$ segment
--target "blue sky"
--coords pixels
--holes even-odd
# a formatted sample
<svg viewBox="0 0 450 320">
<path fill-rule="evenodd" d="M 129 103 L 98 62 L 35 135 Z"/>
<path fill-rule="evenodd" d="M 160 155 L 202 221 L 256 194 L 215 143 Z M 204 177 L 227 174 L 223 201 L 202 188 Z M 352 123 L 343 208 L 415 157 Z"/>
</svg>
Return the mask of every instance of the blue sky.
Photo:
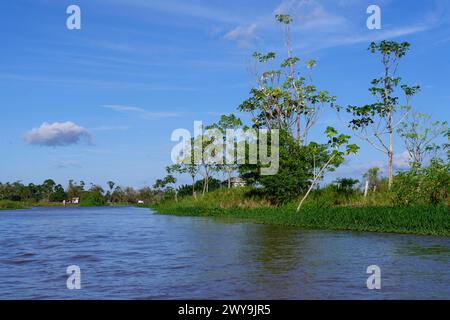
<svg viewBox="0 0 450 320">
<path fill-rule="evenodd" d="M 413 48 L 400 66 L 399 73 L 409 85 L 422 85 L 422 91 L 412 102 L 417 110 L 430 114 L 437 120 L 450 120 L 449 60 L 450 54 L 450 1 L 441 0 L 413 1 L 389 0 L 378 1 L 350 0 L 323 1 L 315 0 L 220 1 L 216 0 L 100 0 L 78 1 L 46 0 L 17 0 L 3 3 L 0 15 L 0 35 L 3 43 L 0 52 L 0 160 L 0 181 L 40 182 L 49 177 L 63 184 L 72 179 L 103 184 L 111 179 L 123 185 L 140 187 L 151 184 L 163 174 L 163 169 L 170 161 L 170 152 L 175 143 L 170 141 L 172 130 L 179 128 L 193 129 L 193 120 L 200 120 L 206 123 L 217 120 L 220 114 L 235 112 L 238 105 L 246 98 L 253 82 L 247 68 L 253 51 L 283 51 L 282 33 L 272 18 L 276 12 L 290 13 L 294 18 L 293 41 L 298 57 L 317 60 L 318 65 L 314 73 L 314 84 L 337 96 L 340 105 L 372 103 L 367 89 L 372 78 L 379 76 L 381 70 L 379 61 L 366 50 L 371 40 L 391 39 L 410 42 Z M 27 133 L 45 123 L 51 124 L 72 122 L 81 139 L 49 146 L 27 138 Z M 385 156 L 355 138 L 362 148 L 361 153 L 348 161 L 333 177 L 349 175 L 357 177 L 371 165 L 384 166 Z M 378 4 L 382 11 L 382 30 L 368 30 L 366 26 L 368 4 Z M 82 30 L 66 29 L 66 9 L 71 3 L 81 7 Z M 345 130 L 332 111 L 322 115 L 315 131 L 315 138 L 321 140 L 320 134 L 329 124 Z M 399 166 L 404 149 L 399 140 L 396 144 Z"/>
</svg>

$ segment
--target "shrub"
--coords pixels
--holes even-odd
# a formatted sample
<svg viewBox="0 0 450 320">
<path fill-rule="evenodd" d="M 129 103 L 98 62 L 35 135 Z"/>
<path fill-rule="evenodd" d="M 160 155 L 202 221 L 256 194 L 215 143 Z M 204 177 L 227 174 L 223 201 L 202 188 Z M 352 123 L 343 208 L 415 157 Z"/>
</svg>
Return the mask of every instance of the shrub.
<svg viewBox="0 0 450 320">
<path fill-rule="evenodd" d="M 362 195 L 361 191 L 353 187 L 359 182 L 358 180 L 348 179 L 343 178 L 336 180 L 335 184 L 331 184 L 323 188 L 315 190 L 311 195 L 309 203 L 317 207 L 330 207 L 346 205 L 357 202 L 361 199 Z"/>
<path fill-rule="evenodd" d="M 395 203 L 404 205 L 419 204 L 428 204 L 435 205 L 448 203 L 449 199 L 450 173 L 450 163 L 445 163 L 439 159 L 434 159 L 427 168 L 416 168 L 406 171 L 401 172 L 395 176 L 392 192 Z"/>
<path fill-rule="evenodd" d="M 88 207 L 89 206 L 104 206 L 106 203 L 106 199 L 100 194 L 96 192 L 92 192 L 88 191 L 90 192 L 83 192 L 81 196 L 80 202 L 80 206 Z"/>
<path fill-rule="evenodd" d="M 247 185 L 254 185 L 261 187 L 259 193 L 273 204 L 278 205 L 285 204 L 297 198 L 304 192 L 306 192 L 313 179 L 313 175 L 314 167 L 320 168 L 325 164 L 330 157 L 330 155 L 326 145 L 320 145 L 312 143 L 307 146 L 300 146 L 290 133 L 281 130 L 279 144 L 279 169 L 277 174 L 264 176 L 260 175 L 261 164 L 255 165 L 246 165 L 240 166 L 239 171 L 241 177 L 246 181 Z"/>
</svg>

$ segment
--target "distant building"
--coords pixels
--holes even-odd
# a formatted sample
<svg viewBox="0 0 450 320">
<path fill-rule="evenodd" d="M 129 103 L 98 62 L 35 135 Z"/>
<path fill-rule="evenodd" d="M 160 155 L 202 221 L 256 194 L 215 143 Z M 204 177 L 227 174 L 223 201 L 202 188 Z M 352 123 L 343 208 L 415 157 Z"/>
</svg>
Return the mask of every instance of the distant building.
<svg viewBox="0 0 450 320">
<path fill-rule="evenodd" d="M 246 185 L 245 181 L 242 178 L 238 177 L 233 177 L 229 180 L 231 180 L 231 187 L 234 188 L 238 188 L 245 187 Z M 222 182 L 222 187 L 228 188 L 228 179 Z"/>
<path fill-rule="evenodd" d="M 145 204 L 144 201 L 140 200 L 138 200 L 138 205 L 142 205 Z"/>
<path fill-rule="evenodd" d="M 72 199 L 67 201 L 65 200 L 63 201 L 63 205 L 70 204 L 79 204 L 80 200 L 80 198 L 72 198 Z"/>
</svg>

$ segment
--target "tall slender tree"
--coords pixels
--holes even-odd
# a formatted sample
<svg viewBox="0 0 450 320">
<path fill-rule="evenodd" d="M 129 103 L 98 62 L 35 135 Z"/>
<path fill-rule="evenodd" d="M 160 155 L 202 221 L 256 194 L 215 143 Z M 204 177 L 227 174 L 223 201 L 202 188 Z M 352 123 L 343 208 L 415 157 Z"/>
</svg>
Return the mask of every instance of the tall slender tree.
<svg viewBox="0 0 450 320">
<path fill-rule="evenodd" d="M 236 151 L 237 141 L 226 141 L 227 137 L 227 130 L 232 129 L 232 130 L 243 129 L 243 125 L 242 120 L 237 117 L 233 114 L 229 115 L 222 115 L 218 122 L 207 127 L 207 129 L 217 129 L 223 134 L 224 154 L 223 164 L 217 166 L 217 169 L 221 171 L 226 175 L 228 184 L 228 189 L 232 188 L 231 187 L 231 181 L 233 173 L 238 169 L 236 158 L 236 155 L 232 153 Z M 226 150 L 225 143 L 233 143 L 233 150 Z M 233 159 L 233 163 L 227 163 L 227 158 Z"/>
<path fill-rule="evenodd" d="M 410 48 L 410 44 L 406 42 L 400 43 L 392 41 L 382 41 L 379 43 L 372 42 L 369 48 L 372 54 L 377 54 L 381 55 L 383 67 L 383 75 L 371 81 L 372 86 L 369 90 L 372 95 L 376 98 L 376 102 L 362 106 L 348 106 L 347 111 L 352 114 L 353 118 L 350 122 L 350 127 L 356 131 L 360 131 L 360 138 L 366 141 L 376 149 L 386 154 L 388 158 L 388 174 L 389 188 L 391 188 L 393 181 L 394 138 L 395 130 L 407 115 L 410 108 L 410 99 L 420 89 L 418 86 L 410 87 L 406 85 L 401 85 L 401 78 L 396 76 L 397 71 L 400 59 L 404 57 Z M 399 86 L 402 90 L 406 98 L 406 105 L 400 105 L 399 98 L 396 94 Z M 394 117 L 398 115 L 399 121 Z"/>
<path fill-rule="evenodd" d="M 317 122 L 321 113 L 326 108 L 335 106 L 336 97 L 332 96 L 326 91 L 319 91 L 313 83 L 311 71 L 316 65 L 316 61 L 312 60 L 304 61 L 304 69 L 300 66 L 301 59 L 294 55 L 291 39 L 291 26 L 293 19 L 288 15 L 278 14 L 275 19 L 284 27 L 285 35 L 285 43 L 288 57 L 282 61 L 279 68 L 275 68 L 276 55 L 273 51 L 266 54 L 255 52 L 253 56 L 255 62 L 252 72 L 256 80 L 256 85 L 250 92 L 251 96 L 239 106 L 239 111 L 248 112 L 252 114 L 255 127 L 264 127 L 270 130 L 275 129 L 285 130 L 295 136 L 298 144 L 304 146 L 308 145 L 308 135 L 312 128 Z"/>
</svg>

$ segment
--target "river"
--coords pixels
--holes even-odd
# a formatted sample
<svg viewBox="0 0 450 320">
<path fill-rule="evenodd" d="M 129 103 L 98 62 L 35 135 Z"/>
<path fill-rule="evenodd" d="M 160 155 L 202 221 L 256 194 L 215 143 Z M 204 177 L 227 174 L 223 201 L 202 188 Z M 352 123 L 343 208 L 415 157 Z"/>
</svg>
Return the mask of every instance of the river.
<svg viewBox="0 0 450 320">
<path fill-rule="evenodd" d="M 407 235 L 322 231 L 306 231 L 295 228 L 261 225 L 239 221 L 227 221 L 210 218 L 198 218 L 157 215 L 148 209 L 119 207 L 115 208 L 38 208 L 16 211 L 0 211 L 0 299 L 450 299 L 450 238 Z M 365 282 L 369 276 L 366 272 L 369 265 L 378 265 L 381 271 L 381 290 L 369 290 Z M 79 266 L 81 273 L 81 290 L 68 290 L 66 268 L 71 265 Z"/>
</svg>

